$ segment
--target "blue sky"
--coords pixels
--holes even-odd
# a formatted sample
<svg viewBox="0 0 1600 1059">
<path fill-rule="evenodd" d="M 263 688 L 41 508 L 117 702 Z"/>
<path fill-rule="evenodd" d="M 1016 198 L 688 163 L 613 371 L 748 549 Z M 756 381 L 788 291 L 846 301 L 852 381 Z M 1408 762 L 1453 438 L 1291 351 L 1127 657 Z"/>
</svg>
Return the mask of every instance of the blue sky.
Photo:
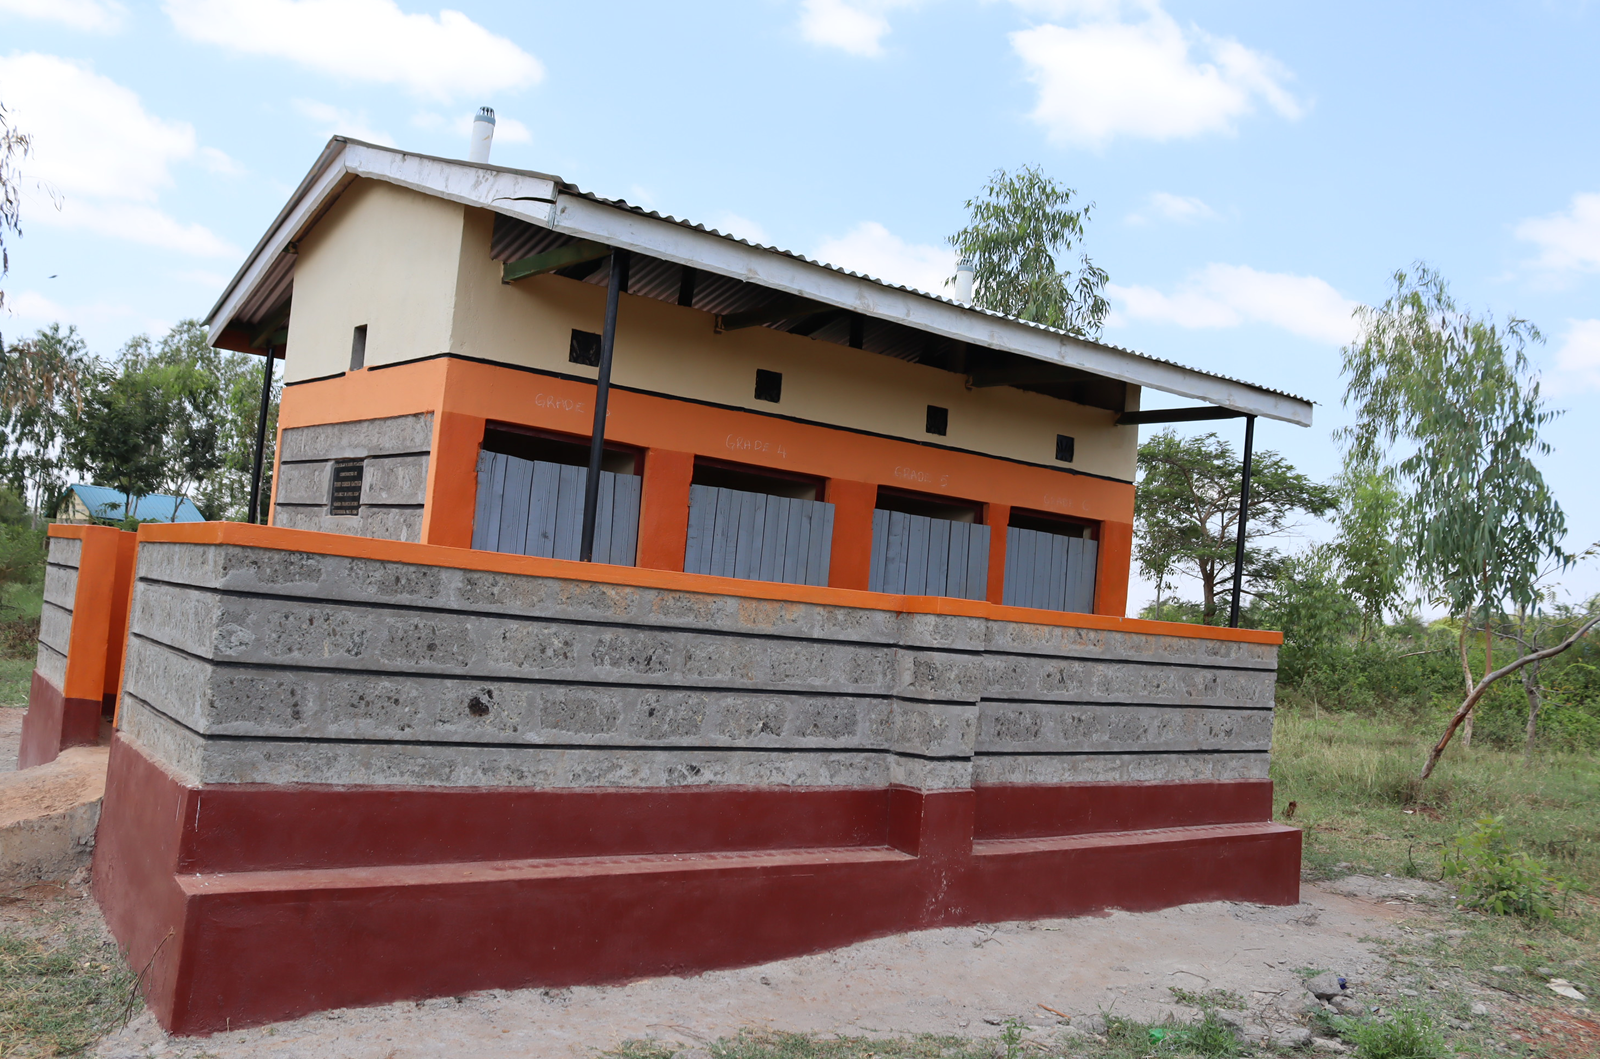
<svg viewBox="0 0 1600 1059">
<path fill-rule="evenodd" d="M 1551 431 L 1546 471 L 1567 511 L 1574 549 L 1600 538 L 1600 491 L 1592 486 L 1593 423 L 1600 412 L 1600 63 L 1600 5 L 1579 0 L 1322 5 L 1166 0 L 752 0 L 726 4 L 458 2 L 448 9 L 420 0 L 0 0 L 0 98 L 38 145 L 26 168 L 23 238 L 14 240 L 0 331 L 12 338 L 54 320 L 76 324 L 99 352 L 206 309 L 334 131 L 441 155 L 464 155 L 471 112 L 486 103 L 500 114 L 493 161 L 556 173 L 584 187 L 900 281 L 927 287 L 950 268 L 944 238 L 963 223 L 962 204 L 995 168 L 1036 163 L 1096 204 L 1086 249 L 1112 276 L 1110 342 L 1305 395 L 1320 403 L 1314 429 L 1264 423 L 1258 438 L 1319 478 L 1338 470 L 1331 430 L 1342 422 L 1339 346 L 1351 338 L 1350 307 L 1384 298 L 1392 271 L 1421 258 L 1441 269 L 1467 305 L 1535 320 L 1549 340 L 1534 352 L 1548 395 L 1568 413 Z M 1566 583 L 1582 595 L 1600 590 L 1600 574 L 1580 569 Z"/>
</svg>

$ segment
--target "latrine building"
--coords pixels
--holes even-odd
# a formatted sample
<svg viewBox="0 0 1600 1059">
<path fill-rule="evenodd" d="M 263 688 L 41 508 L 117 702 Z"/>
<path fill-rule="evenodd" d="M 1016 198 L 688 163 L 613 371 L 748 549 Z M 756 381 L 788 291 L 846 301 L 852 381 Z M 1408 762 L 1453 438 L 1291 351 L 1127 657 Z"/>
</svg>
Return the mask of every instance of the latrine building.
<svg viewBox="0 0 1600 1059">
<path fill-rule="evenodd" d="M 215 343 L 281 361 L 283 388 L 267 525 L 142 526 L 119 687 L 116 740 L 96 863 L 96 892 L 166 1025 L 195 1033 L 328 1007 L 496 987 L 605 981 L 763 960 L 918 926 L 1225 899 L 1297 900 L 1299 832 L 1272 822 L 1269 759 L 1277 635 L 1126 619 L 1139 423 L 1254 415 L 1309 425 L 1307 401 L 879 281 L 594 195 L 547 175 L 333 139 L 251 254 L 209 319 Z M 579 562 L 599 400 L 604 400 L 591 562 Z M 41 645 L 41 671 L 57 672 L 71 633 L 57 629 Z M 1179 413 L 1140 411 L 1149 389 L 1190 400 Z M 60 538 L 51 561 L 82 581 L 76 541 Z"/>
</svg>

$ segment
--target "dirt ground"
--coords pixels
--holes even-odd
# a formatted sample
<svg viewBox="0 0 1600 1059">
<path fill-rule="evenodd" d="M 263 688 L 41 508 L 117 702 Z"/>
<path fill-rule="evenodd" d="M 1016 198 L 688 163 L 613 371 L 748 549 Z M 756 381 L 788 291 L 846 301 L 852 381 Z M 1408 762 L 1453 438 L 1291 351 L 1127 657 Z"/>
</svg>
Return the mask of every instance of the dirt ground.
<svg viewBox="0 0 1600 1059">
<path fill-rule="evenodd" d="M 747 1027 L 858 1035 L 922 1033 L 997 1036 L 1007 1018 L 1018 1017 L 1042 1034 L 1056 1034 L 1065 1022 L 1048 1009 L 1080 1018 L 1107 1010 L 1150 1021 L 1172 1013 L 1192 1019 L 1194 1009 L 1175 1007 L 1170 988 L 1234 991 L 1248 1001 L 1252 1035 L 1287 1027 L 1306 1000 L 1299 968 L 1335 970 L 1375 996 L 1389 972 L 1371 939 L 1392 934 L 1398 921 L 1418 911 L 1412 899 L 1433 897 L 1426 882 L 1356 879 L 1334 884 L 1305 884 L 1302 904 L 1282 909 L 1215 902 L 1150 913 L 935 930 L 868 941 L 837 951 L 689 978 L 656 978 L 613 987 L 481 992 L 461 997 L 330 1012 L 286 1023 L 192 1040 L 166 1038 L 147 1014 L 101 1042 L 91 1054 L 118 1059 L 137 1056 L 305 1059 L 409 1059 L 426 1056 L 579 1056 L 614 1047 L 628 1038 L 656 1038 L 695 1047 Z"/>
<path fill-rule="evenodd" d="M 0 707 L 0 773 L 15 771 L 20 744 L 22 722 L 26 712 L 26 708 L 10 708 Z"/>
</svg>

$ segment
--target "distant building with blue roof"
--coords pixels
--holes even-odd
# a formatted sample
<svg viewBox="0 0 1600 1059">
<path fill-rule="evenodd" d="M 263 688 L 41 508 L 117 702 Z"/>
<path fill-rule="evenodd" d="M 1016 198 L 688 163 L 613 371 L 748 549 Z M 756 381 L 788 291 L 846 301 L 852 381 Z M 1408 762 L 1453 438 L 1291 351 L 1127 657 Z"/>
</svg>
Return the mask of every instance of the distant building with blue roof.
<svg viewBox="0 0 1600 1059">
<path fill-rule="evenodd" d="M 69 486 L 54 515 L 58 522 L 80 524 L 121 522 L 130 515 L 124 513 L 125 493 L 114 488 L 94 485 L 75 484 Z M 161 494 L 132 497 L 131 516 L 142 521 L 175 522 L 201 522 L 207 520 L 190 499 Z"/>
</svg>

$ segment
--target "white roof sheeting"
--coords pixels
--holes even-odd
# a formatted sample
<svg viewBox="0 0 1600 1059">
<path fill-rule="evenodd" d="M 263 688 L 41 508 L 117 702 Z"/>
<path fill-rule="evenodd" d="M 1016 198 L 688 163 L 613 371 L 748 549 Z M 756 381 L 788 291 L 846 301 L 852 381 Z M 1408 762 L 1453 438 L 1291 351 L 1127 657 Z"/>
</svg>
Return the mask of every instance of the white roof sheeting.
<svg viewBox="0 0 1600 1059">
<path fill-rule="evenodd" d="M 1300 397 L 966 305 L 941 296 L 887 283 L 773 247 L 762 246 L 695 224 L 581 191 L 560 178 L 535 172 L 422 155 L 334 137 L 205 320 L 217 335 L 226 327 L 260 327 L 287 295 L 295 258 L 285 251 L 316 221 L 348 183 L 357 178 L 381 180 L 452 201 L 487 209 L 577 238 L 593 240 L 977 346 L 990 348 L 1235 410 L 1305 426 L 1312 424 L 1312 402 Z"/>
</svg>

